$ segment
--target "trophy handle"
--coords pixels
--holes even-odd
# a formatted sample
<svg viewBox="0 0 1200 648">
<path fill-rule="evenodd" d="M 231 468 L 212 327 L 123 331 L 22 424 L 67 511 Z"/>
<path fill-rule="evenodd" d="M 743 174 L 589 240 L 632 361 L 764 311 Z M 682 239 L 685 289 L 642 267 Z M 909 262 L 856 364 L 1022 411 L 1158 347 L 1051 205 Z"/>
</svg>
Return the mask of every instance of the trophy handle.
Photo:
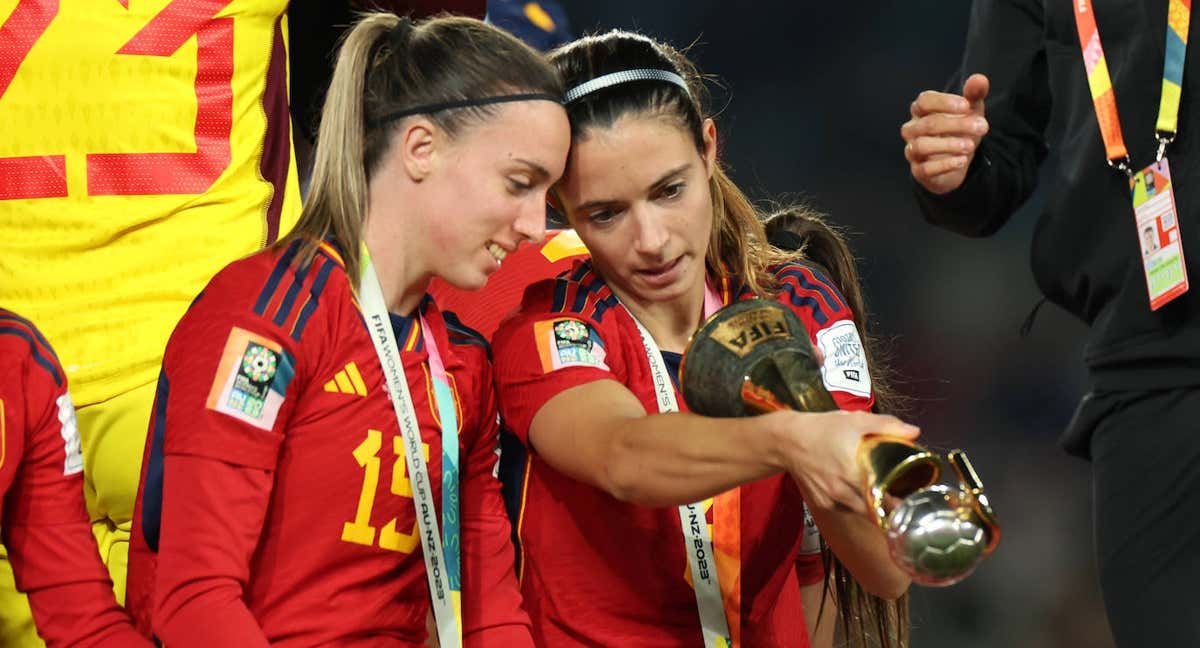
<svg viewBox="0 0 1200 648">
<path fill-rule="evenodd" d="M 825 388 L 818 369 L 814 365 L 811 356 L 799 353 L 792 349 L 780 349 L 763 356 L 746 368 L 740 391 L 742 403 L 748 411 L 759 414 L 785 409 L 809 412 L 833 411 L 838 409 L 836 402 Z"/>
<path fill-rule="evenodd" d="M 879 526 L 886 529 L 888 512 L 885 506 L 885 495 L 902 498 L 934 483 L 940 478 L 940 464 L 937 455 L 913 442 L 903 438 L 881 435 L 868 435 L 863 438 L 858 447 L 858 462 L 864 474 L 863 494 Z"/>
<path fill-rule="evenodd" d="M 961 490 L 971 503 L 989 537 L 988 544 L 983 555 L 989 555 L 998 543 L 1001 535 L 1001 529 L 984 489 L 981 481 L 964 451 L 956 449 L 948 453 L 947 459 L 958 477 Z"/>
</svg>

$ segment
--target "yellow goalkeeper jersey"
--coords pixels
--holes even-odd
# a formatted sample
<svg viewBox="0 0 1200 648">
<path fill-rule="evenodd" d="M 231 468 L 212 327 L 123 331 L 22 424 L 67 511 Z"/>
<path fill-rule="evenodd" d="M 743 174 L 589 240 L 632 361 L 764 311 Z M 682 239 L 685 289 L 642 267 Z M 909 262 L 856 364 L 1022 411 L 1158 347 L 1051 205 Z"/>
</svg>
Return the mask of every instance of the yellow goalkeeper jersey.
<svg viewBox="0 0 1200 648">
<path fill-rule="evenodd" d="M 167 338 L 184 310 L 219 268 L 276 240 L 293 225 L 300 212 L 288 110 L 286 0 L 0 0 L 0 303 L 36 321 L 60 356 L 78 405 L 96 403 L 155 379 Z"/>
</svg>

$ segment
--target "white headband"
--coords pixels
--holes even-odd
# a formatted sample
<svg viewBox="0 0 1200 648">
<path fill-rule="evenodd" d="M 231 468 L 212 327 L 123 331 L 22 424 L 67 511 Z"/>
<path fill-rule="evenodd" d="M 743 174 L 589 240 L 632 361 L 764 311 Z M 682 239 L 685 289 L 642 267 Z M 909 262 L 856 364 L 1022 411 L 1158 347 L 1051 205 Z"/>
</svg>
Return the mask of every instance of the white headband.
<svg viewBox="0 0 1200 648">
<path fill-rule="evenodd" d="M 680 87 L 690 98 L 690 92 L 684 79 L 679 75 L 673 72 L 659 69 L 641 68 L 610 73 L 595 78 L 581 84 L 567 91 L 565 95 L 565 103 L 570 103 L 586 95 L 601 89 L 633 81 L 652 80 L 672 83 Z"/>
</svg>

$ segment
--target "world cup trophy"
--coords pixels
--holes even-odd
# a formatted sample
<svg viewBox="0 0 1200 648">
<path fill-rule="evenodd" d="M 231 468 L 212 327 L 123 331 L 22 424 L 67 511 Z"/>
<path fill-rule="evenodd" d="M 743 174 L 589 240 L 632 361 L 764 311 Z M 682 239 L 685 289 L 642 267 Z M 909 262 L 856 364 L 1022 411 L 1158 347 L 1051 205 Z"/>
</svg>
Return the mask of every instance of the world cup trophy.
<svg viewBox="0 0 1200 648">
<path fill-rule="evenodd" d="M 918 444 L 898 437 L 867 435 L 860 443 L 857 456 L 863 475 L 861 486 L 873 520 L 885 531 L 892 559 L 917 583 L 942 587 L 963 580 L 995 549 L 1001 531 L 982 484 L 964 451 L 952 450 L 946 458 L 958 481 L 958 489 L 937 484 L 941 474 L 942 458 Z M 742 417 L 783 409 L 818 412 L 836 410 L 838 406 L 824 386 L 820 365 L 803 324 L 789 308 L 770 300 L 755 299 L 733 303 L 710 316 L 691 338 L 680 367 L 682 394 L 691 412 L 714 417 Z"/>
</svg>

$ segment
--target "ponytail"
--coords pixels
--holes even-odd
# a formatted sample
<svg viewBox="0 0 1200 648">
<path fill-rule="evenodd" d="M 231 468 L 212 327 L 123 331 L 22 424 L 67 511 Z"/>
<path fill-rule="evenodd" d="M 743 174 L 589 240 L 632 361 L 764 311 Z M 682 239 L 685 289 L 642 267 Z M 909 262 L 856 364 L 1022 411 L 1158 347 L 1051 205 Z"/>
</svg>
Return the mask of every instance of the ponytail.
<svg viewBox="0 0 1200 648">
<path fill-rule="evenodd" d="M 764 224 L 766 238 L 773 246 L 783 250 L 792 250 L 805 260 L 818 266 L 826 273 L 842 295 L 853 314 L 854 322 L 862 341 L 875 399 L 873 412 L 897 413 L 903 403 L 890 384 L 891 374 L 885 363 L 880 363 L 880 341 L 868 333 L 866 326 L 867 312 L 856 263 L 842 232 L 828 223 L 822 215 L 804 206 L 792 206 L 778 210 L 770 216 Z M 838 606 L 840 631 L 849 646 L 865 646 L 877 644 L 886 648 L 908 646 L 908 594 L 893 602 L 881 599 L 866 592 L 827 548 L 823 546 L 823 560 L 826 573 L 832 574 L 833 586 L 832 595 Z M 827 604 L 823 595 L 821 605 Z"/>
<path fill-rule="evenodd" d="M 368 189 L 366 166 L 362 163 L 366 147 L 364 129 L 363 98 L 368 66 L 377 42 L 400 24 L 401 18 L 388 13 L 375 13 L 365 17 L 354 26 L 342 42 L 326 100 L 322 111 L 310 189 L 292 238 L 303 235 L 299 258 L 303 264 L 311 260 L 321 240 L 331 238 L 337 241 L 349 277 L 353 285 L 360 272 L 360 253 L 363 221 L 367 211 Z"/>
</svg>

